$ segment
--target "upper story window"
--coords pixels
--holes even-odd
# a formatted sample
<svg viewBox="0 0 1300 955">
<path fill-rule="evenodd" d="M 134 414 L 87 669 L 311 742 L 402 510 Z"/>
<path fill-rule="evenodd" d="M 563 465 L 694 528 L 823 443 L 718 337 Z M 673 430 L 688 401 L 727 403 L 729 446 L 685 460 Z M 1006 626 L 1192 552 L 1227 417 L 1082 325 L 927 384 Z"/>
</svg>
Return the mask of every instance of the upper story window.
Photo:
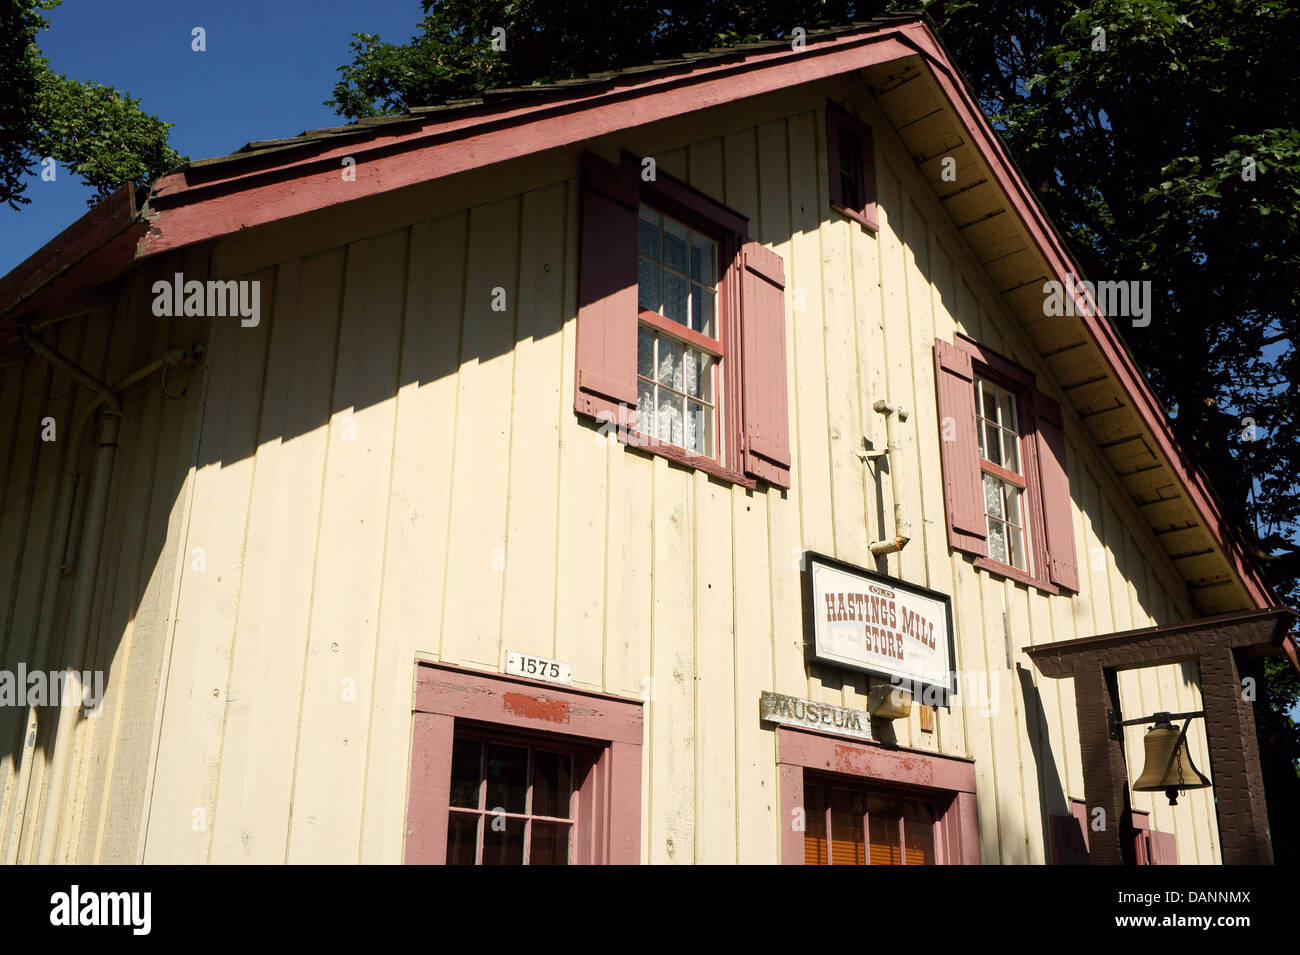
<svg viewBox="0 0 1300 955">
<path fill-rule="evenodd" d="M 1023 497 L 1027 486 L 1020 451 L 1021 438 L 1016 409 L 1017 399 L 1011 392 L 977 376 L 975 382 L 977 439 L 981 470 L 989 557 L 1021 570 L 1028 570 Z"/>
<path fill-rule="evenodd" d="M 940 339 L 935 344 L 936 394 L 949 547 L 973 555 L 977 566 L 1051 593 L 1079 590 L 1079 574 L 1073 534 L 1074 509 L 1067 472 L 1063 423 L 1058 403 L 1036 388 L 1035 374 L 960 334 L 952 345 Z"/>
<path fill-rule="evenodd" d="M 717 242 L 681 222 L 643 204 L 638 214 L 638 257 L 637 430 L 647 435 L 703 457 L 717 460 L 718 400 L 724 348 L 718 328 Z"/>
<path fill-rule="evenodd" d="M 873 230 L 878 229 L 876 207 L 874 163 L 874 147 L 871 129 L 850 112 L 832 102 L 826 106 L 826 128 L 830 201 L 833 208 Z"/>
<path fill-rule="evenodd" d="M 759 480 L 780 487 L 790 487 L 790 457 L 785 340 L 784 266 L 780 256 L 749 238 L 747 218 L 708 195 L 658 170 L 653 179 L 643 179 L 641 159 L 625 153 L 619 165 L 584 153 L 575 376 L 575 410 L 628 444 L 729 481 L 757 488 Z"/>
</svg>

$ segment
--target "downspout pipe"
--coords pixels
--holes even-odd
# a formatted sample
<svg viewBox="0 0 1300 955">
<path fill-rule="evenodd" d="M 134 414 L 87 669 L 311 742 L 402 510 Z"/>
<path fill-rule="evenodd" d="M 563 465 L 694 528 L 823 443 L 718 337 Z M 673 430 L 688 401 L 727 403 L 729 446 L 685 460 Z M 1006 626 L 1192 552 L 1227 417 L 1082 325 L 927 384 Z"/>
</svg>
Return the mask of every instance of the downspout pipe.
<svg viewBox="0 0 1300 955">
<path fill-rule="evenodd" d="M 77 708 L 85 701 L 79 666 L 85 656 L 92 620 L 92 610 L 123 406 L 121 391 L 164 367 L 198 359 L 201 352 L 197 346 L 189 351 L 172 348 L 111 387 L 44 343 L 24 326 L 19 326 L 18 336 L 33 352 L 90 390 L 95 396 L 75 424 L 62 482 L 58 528 L 63 540 L 56 539 L 55 555 L 65 555 L 71 537 L 72 517 L 81 441 L 87 426 L 98 412 L 102 422 L 95 452 L 68 619 L 71 648 L 65 643 L 63 692 L 59 707 L 51 764 L 46 774 L 35 862 L 48 865 L 53 859 Z M 64 562 L 51 561 L 47 568 L 47 596 L 38 622 L 37 651 L 48 653 L 58 576 L 70 567 Z M 24 809 L 33 805 L 31 787 L 40 787 L 40 775 L 30 772 Z M 14 838 L 10 854 L 16 854 L 18 839 Z M 37 716 L 31 712 L 29 723 Z"/>
</svg>

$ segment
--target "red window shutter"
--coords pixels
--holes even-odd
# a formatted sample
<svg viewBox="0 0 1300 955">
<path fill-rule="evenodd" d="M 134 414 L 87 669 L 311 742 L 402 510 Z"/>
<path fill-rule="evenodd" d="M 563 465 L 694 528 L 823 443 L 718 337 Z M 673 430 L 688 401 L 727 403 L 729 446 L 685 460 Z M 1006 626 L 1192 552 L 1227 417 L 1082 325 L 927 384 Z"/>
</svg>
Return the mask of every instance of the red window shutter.
<svg viewBox="0 0 1300 955">
<path fill-rule="evenodd" d="M 1048 576 L 1052 583 L 1074 592 L 1079 591 L 1079 579 L 1073 532 L 1073 511 L 1068 477 L 1065 466 L 1065 442 L 1059 403 L 1037 390 L 1033 395 L 1037 454 L 1044 515 L 1044 529 L 1048 559 Z"/>
<path fill-rule="evenodd" d="M 743 464 L 745 473 L 783 488 L 789 488 L 791 460 L 789 434 L 785 340 L 784 270 L 782 257 L 751 240 L 742 247 L 741 333 L 743 358 L 742 383 L 744 434 Z"/>
<path fill-rule="evenodd" d="M 970 354 L 942 340 L 935 340 L 936 389 L 941 455 L 949 544 L 952 549 L 987 557 L 987 531 L 978 453 L 972 361 Z"/>
<path fill-rule="evenodd" d="M 584 154 L 576 347 L 575 409 L 581 414 L 630 426 L 634 425 L 636 401 L 637 323 L 637 229 L 638 183 L 634 176 L 591 154 Z M 628 407 L 620 416 L 619 405 Z"/>
</svg>

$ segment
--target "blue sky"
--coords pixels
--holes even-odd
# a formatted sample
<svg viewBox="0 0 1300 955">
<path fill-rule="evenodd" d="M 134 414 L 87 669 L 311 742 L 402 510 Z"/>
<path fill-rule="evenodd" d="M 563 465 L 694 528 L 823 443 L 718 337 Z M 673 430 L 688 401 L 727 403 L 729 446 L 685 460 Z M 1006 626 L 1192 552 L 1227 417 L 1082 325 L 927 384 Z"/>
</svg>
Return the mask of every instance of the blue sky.
<svg viewBox="0 0 1300 955">
<path fill-rule="evenodd" d="M 55 70 L 76 79 L 97 81 L 139 97 L 145 110 L 172 124 L 170 143 L 177 151 L 196 159 L 229 153 L 251 140 L 290 136 L 309 128 L 341 124 L 345 121 L 321 103 L 331 95 L 339 67 L 350 60 L 348 45 L 353 32 L 378 33 L 385 41 L 404 42 L 414 34 L 422 12 L 419 0 L 314 0 L 224 0 L 217 2 L 182 0 L 66 0 L 46 16 L 52 26 L 39 37 L 40 48 Z M 90 192 L 70 170 L 60 167 L 54 183 L 32 176 L 25 196 L 32 201 L 16 212 L 0 205 L 0 276 L 9 271 L 87 211 Z M 206 30 L 207 52 L 191 51 L 191 30 L 198 25 Z"/>
</svg>

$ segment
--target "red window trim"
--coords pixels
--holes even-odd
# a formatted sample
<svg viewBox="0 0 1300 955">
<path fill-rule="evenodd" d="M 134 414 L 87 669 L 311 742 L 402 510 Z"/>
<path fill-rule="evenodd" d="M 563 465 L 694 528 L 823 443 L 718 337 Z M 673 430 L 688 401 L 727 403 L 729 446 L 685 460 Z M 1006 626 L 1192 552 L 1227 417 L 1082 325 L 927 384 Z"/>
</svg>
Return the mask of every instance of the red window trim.
<svg viewBox="0 0 1300 955">
<path fill-rule="evenodd" d="M 709 474 L 713 478 L 755 491 L 759 482 L 744 473 L 741 457 L 741 380 L 739 328 L 741 251 L 748 228 L 748 217 L 657 168 L 654 181 L 643 180 L 641 159 L 624 150 L 619 161 L 625 173 L 637 177 L 639 202 L 675 218 L 718 243 L 718 298 L 715 314 L 718 325 L 718 339 L 710 339 L 657 314 L 638 309 L 638 320 L 720 358 L 722 385 L 714 399 L 721 406 L 715 438 L 720 460 L 700 456 L 650 436 L 635 427 L 617 429 L 619 441 L 630 447 L 665 458 L 675 464 Z"/>
<path fill-rule="evenodd" d="M 832 208 L 875 233 L 879 228 L 878 224 L 873 134 L 871 128 L 847 110 L 829 99 L 826 106 L 826 127 L 828 166 L 828 180 L 830 187 L 830 203 Z M 862 147 L 857 159 L 857 176 L 862 192 L 862 207 L 857 209 L 846 206 L 840 193 L 839 175 L 840 169 L 839 134 L 840 129 L 847 129 L 855 135 Z"/>
<path fill-rule="evenodd" d="M 1036 436 L 1038 424 L 1032 396 L 1037 387 L 1034 373 L 961 333 L 954 335 L 954 345 L 971 355 L 973 382 L 983 378 L 1011 393 L 1015 397 L 1018 422 L 1020 426 L 1018 451 L 1025 475 L 1016 475 L 984 459 L 979 459 L 980 469 L 1024 488 L 1028 500 L 1025 509 L 1030 540 L 1031 570 L 1025 571 L 988 556 L 975 556 L 974 567 L 1034 588 L 1048 595 L 1059 595 L 1062 591 L 1050 579 L 1046 541 L 1046 520 L 1044 512 L 1042 479 L 1039 467 Z"/>
<path fill-rule="evenodd" d="M 804 864 L 804 830 L 794 826 L 804 806 L 804 772 L 850 776 L 858 782 L 867 781 L 873 790 L 877 785 L 900 789 L 900 793 L 931 802 L 936 816 L 935 843 L 936 864 L 980 864 L 974 762 L 920 750 L 887 747 L 877 743 L 865 743 L 792 727 L 779 726 L 777 743 L 781 813 L 781 863 L 787 865 Z"/>
<path fill-rule="evenodd" d="M 644 709 L 640 701 L 421 660 L 417 665 L 404 863 L 445 865 L 450 792 L 452 747 L 457 729 L 497 731 L 507 736 L 529 734 L 541 737 L 560 747 L 594 747 L 597 752 L 579 788 L 580 819 L 575 820 L 576 858 L 577 863 L 636 864 L 640 863 L 641 781 Z"/>
</svg>

